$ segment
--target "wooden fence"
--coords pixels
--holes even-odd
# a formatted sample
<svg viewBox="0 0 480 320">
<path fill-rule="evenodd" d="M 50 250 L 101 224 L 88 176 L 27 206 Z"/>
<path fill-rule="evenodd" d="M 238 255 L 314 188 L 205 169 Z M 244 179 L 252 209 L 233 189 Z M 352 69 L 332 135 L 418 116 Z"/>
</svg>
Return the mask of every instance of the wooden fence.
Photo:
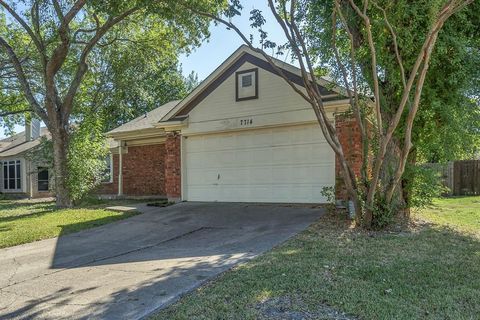
<svg viewBox="0 0 480 320">
<path fill-rule="evenodd" d="M 450 195 L 480 195 L 480 160 L 464 160 L 460 161 L 453 161 L 446 164 L 426 164 L 426 166 L 438 172 L 444 186 L 446 186 L 450 191 Z"/>
<path fill-rule="evenodd" d="M 480 195 L 480 160 L 467 160 L 463 161 L 455 161 L 453 164 L 453 188 L 452 190 L 454 195 Z"/>
</svg>

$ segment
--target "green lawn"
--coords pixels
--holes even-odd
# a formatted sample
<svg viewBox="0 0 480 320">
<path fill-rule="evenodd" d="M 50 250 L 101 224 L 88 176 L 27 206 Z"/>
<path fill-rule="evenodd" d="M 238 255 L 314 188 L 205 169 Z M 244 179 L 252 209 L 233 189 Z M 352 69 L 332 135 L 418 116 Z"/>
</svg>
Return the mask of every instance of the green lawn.
<svg viewBox="0 0 480 320">
<path fill-rule="evenodd" d="M 88 203 L 72 209 L 65 209 L 57 210 L 53 202 L 34 203 L 15 200 L 0 200 L 0 248 L 2 248 L 58 236 L 94 227 L 129 217 L 136 214 L 135 212 L 121 213 L 103 209 L 107 206 L 117 204 L 117 202 L 95 201 L 95 203 Z"/>
<path fill-rule="evenodd" d="M 414 215 L 420 219 L 434 223 L 439 226 L 445 226 L 450 227 L 460 232 L 466 232 L 471 233 L 480 237 L 480 197 L 458 197 L 454 198 L 438 199 L 434 201 L 434 205 L 430 208 L 422 210 Z"/>
<path fill-rule="evenodd" d="M 417 222 L 408 230 L 385 232 L 365 232 L 352 229 L 349 223 L 331 216 L 325 216 L 306 231 L 268 253 L 234 269 L 222 275 L 218 279 L 188 295 L 175 304 L 154 316 L 155 319 L 298 319 L 424 319 L 480 319 L 480 242 L 479 231 L 480 197 L 437 200 L 434 207 L 415 213 L 414 218 L 429 222 Z"/>
</svg>

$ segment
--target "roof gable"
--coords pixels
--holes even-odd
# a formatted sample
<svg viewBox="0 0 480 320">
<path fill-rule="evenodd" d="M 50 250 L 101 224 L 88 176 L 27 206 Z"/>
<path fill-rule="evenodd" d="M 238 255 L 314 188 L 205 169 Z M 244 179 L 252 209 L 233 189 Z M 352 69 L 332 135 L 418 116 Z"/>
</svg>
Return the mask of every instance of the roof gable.
<svg viewBox="0 0 480 320">
<path fill-rule="evenodd" d="M 0 140 L 0 158 L 16 156 L 17 155 L 25 152 L 39 145 L 40 145 L 41 139 L 44 138 L 50 139 L 50 133 L 47 128 L 43 127 L 41 130 L 40 137 L 36 139 L 29 141 L 25 141 L 25 131 L 19 133 L 10 137 Z"/>
<path fill-rule="evenodd" d="M 244 44 L 235 52 L 211 74 L 193 91 L 173 109 L 160 120 L 167 121 L 176 117 L 185 116 L 202 101 L 216 89 L 230 76 L 240 68 L 244 63 L 248 62 L 257 67 L 265 70 L 281 77 L 281 75 L 272 67 L 270 63 L 246 46 Z M 300 69 L 292 65 L 283 62 L 277 59 L 273 58 L 274 62 L 282 71 L 285 76 L 291 81 L 297 85 L 304 87 L 303 80 Z M 325 87 L 332 84 L 323 78 L 319 82 L 320 93 L 328 97 L 324 101 L 333 101 L 345 98 L 339 94 L 344 90 L 337 88 L 332 90 Z"/>
</svg>

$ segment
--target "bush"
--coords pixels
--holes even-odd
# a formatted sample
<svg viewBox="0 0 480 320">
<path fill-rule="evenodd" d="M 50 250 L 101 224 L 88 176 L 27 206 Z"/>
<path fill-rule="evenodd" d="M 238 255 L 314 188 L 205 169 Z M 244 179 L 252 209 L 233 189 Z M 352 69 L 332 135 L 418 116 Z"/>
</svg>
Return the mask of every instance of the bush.
<svg viewBox="0 0 480 320">
<path fill-rule="evenodd" d="M 336 206 L 335 191 L 335 187 L 331 186 L 326 186 L 324 187 L 323 187 L 320 193 L 326 200 L 327 201 L 326 206 L 328 212 L 333 213 L 335 212 Z"/>
<path fill-rule="evenodd" d="M 73 126 L 68 147 L 67 160 L 68 174 L 67 183 L 71 198 L 77 204 L 94 189 L 99 185 L 104 177 L 106 165 L 105 159 L 108 153 L 108 149 L 106 143 L 101 124 L 100 119 L 88 119 L 88 121 L 83 121 L 81 125 Z M 44 166 L 53 169 L 53 145 L 51 139 L 42 138 L 40 144 L 26 154 L 26 158 L 33 162 L 40 163 Z M 54 180 L 52 179 L 52 190 L 55 191 Z"/>
<path fill-rule="evenodd" d="M 449 189 L 443 186 L 439 172 L 431 168 L 420 165 L 407 166 L 404 177 L 408 183 L 404 187 L 408 195 L 407 204 L 410 208 L 414 207 L 421 208 L 431 205 L 434 198 L 438 197 L 447 192 Z"/>
<path fill-rule="evenodd" d="M 108 151 L 103 133 L 101 131 L 102 126 L 95 121 L 85 121 L 79 126 L 73 129 L 69 145 L 68 156 L 68 187 L 73 201 L 77 202 L 81 200 L 100 184 L 103 178 L 106 164 L 105 161 Z"/>
</svg>

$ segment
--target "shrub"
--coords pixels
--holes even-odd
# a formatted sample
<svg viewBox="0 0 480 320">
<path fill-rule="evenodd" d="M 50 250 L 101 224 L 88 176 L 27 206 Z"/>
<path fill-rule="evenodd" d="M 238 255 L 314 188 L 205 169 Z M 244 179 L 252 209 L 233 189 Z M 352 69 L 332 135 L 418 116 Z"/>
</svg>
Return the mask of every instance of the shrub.
<svg viewBox="0 0 480 320">
<path fill-rule="evenodd" d="M 411 166 L 413 165 L 407 167 L 405 174 L 406 181 L 408 182 L 404 188 L 408 195 L 407 204 L 410 208 L 414 207 L 421 208 L 431 205 L 434 198 L 438 197 L 447 192 L 449 189 L 443 186 L 439 172 L 426 166 L 419 165 Z"/>
</svg>

